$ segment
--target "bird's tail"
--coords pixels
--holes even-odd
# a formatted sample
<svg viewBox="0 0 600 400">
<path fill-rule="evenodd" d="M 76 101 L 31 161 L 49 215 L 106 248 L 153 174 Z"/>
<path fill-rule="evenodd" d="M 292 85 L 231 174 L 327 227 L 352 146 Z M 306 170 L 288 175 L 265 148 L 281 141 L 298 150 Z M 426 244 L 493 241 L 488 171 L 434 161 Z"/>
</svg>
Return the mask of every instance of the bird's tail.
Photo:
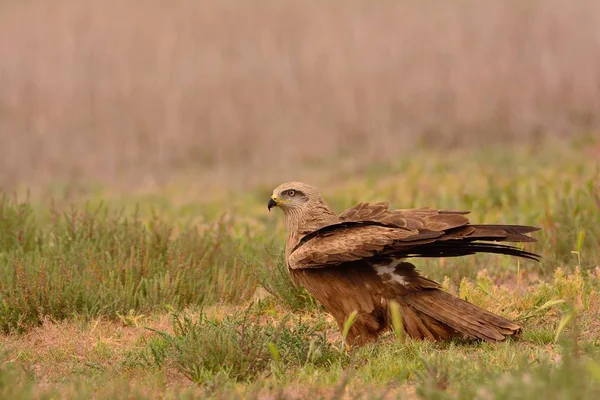
<svg viewBox="0 0 600 400">
<path fill-rule="evenodd" d="M 521 327 L 513 322 L 502 317 L 489 312 L 468 302 L 439 289 L 430 289 L 403 296 L 401 300 L 401 312 L 405 331 L 414 338 L 437 340 L 445 340 L 455 337 L 474 339 L 479 339 L 487 341 L 501 341 L 510 336 L 516 335 L 521 331 Z"/>
</svg>

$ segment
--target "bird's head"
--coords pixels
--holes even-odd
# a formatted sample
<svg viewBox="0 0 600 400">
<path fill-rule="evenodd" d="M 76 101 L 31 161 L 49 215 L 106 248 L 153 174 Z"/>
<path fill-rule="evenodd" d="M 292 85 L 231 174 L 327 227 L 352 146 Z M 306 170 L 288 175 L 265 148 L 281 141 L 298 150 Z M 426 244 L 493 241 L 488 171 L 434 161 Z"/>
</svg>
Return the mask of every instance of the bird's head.
<svg viewBox="0 0 600 400">
<path fill-rule="evenodd" d="M 275 189 L 268 203 L 268 209 L 275 207 L 281 208 L 285 212 L 292 210 L 301 210 L 307 206 L 314 202 L 322 202 L 322 198 L 318 189 L 305 183 L 297 182 L 288 182 L 283 184 L 282 184 Z"/>
<path fill-rule="evenodd" d="M 268 209 L 275 207 L 281 208 L 284 214 L 288 239 L 286 246 L 287 251 L 291 251 L 301 237 L 325 226 L 335 224 L 340 222 L 339 218 L 327 205 L 322 198 L 318 189 L 310 185 L 299 182 L 287 182 L 277 187 L 273 192 L 268 204 Z"/>
</svg>

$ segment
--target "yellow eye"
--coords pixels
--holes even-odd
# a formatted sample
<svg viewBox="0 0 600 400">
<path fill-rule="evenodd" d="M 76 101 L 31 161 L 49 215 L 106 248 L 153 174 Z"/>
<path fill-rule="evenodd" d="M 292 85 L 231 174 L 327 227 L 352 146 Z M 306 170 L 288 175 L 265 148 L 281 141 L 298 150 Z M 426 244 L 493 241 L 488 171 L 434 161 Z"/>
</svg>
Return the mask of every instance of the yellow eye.
<svg viewBox="0 0 600 400">
<path fill-rule="evenodd" d="M 294 190 L 288 190 L 287 195 L 290 197 L 294 197 L 296 193 Z"/>
</svg>

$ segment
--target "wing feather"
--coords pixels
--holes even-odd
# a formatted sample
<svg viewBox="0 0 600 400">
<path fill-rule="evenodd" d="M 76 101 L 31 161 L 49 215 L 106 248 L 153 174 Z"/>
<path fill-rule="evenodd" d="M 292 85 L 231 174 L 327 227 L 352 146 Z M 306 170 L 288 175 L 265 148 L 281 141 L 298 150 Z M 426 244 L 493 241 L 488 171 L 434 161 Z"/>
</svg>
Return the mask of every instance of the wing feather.
<svg viewBox="0 0 600 400">
<path fill-rule="evenodd" d="M 302 240 L 291 253 L 288 259 L 288 265 L 292 269 L 323 267 L 335 265 L 346 262 L 355 261 L 381 255 L 394 248 L 402 247 L 402 243 L 411 248 L 418 245 L 432 242 L 444 232 L 422 231 L 386 226 L 379 224 L 347 224 L 343 223 L 329 226 L 314 232 Z"/>
<path fill-rule="evenodd" d="M 338 217 L 343 221 L 372 221 L 412 229 L 445 230 L 463 226 L 469 223 L 468 218 L 464 216 L 469 211 L 454 211 L 440 210 L 426 207 L 422 208 L 407 209 L 389 210 L 389 204 L 383 202 L 375 203 L 361 202 L 341 213 Z"/>
<path fill-rule="evenodd" d="M 303 237 L 289 255 L 288 264 L 291 269 L 316 268 L 337 265 L 341 263 L 386 256 L 403 257 L 449 257 L 474 254 L 480 252 L 512 255 L 537 260 L 539 256 L 511 246 L 486 243 L 484 242 L 532 242 L 537 240 L 526 235 L 539 229 L 535 227 L 515 225 L 471 225 L 465 211 L 448 211 L 429 208 L 403 209 L 390 211 L 388 203 L 373 203 L 361 202 L 340 214 L 341 223 L 326 226 Z"/>
</svg>

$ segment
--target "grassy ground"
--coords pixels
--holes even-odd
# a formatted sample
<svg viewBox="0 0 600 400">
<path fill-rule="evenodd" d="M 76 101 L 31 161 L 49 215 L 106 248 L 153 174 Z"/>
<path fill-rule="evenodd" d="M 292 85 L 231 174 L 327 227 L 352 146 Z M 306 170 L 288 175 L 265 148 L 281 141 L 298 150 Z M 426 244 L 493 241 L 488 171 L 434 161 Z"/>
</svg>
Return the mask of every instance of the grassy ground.
<svg viewBox="0 0 600 400">
<path fill-rule="evenodd" d="M 500 256 L 478 256 L 447 260 L 418 260 L 419 269 L 454 293 L 489 310 L 519 321 L 525 327 L 521 339 L 497 344 L 460 342 L 442 343 L 415 342 L 389 333 L 378 344 L 347 350 L 331 318 L 303 291 L 291 286 L 284 268 L 282 254 L 284 234 L 281 214 L 267 213 L 266 202 L 276 182 L 249 191 L 196 186 L 185 178 L 157 191 L 126 193 L 91 187 L 56 186 L 43 197 L 3 196 L 0 205 L 0 398 L 172 398 L 188 396 L 291 398 L 529 398 L 597 398 L 600 394 L 600 199 L 599 156 L 591 146 L 546 146 L 542 148 L 515 148 L 437 153 L 423 151 L 389 163 L 358 165 L 338 159 L 304 170 L 296 177 L 322 186 L 327 200 L 339 211 L 359 200 L 389 200 L 398 207 L 425 206 L 471 210 L 472 221 L 539 225 L 538 242 L 527 248 L 543 255 L 540 265 Z"/>
</svg>

